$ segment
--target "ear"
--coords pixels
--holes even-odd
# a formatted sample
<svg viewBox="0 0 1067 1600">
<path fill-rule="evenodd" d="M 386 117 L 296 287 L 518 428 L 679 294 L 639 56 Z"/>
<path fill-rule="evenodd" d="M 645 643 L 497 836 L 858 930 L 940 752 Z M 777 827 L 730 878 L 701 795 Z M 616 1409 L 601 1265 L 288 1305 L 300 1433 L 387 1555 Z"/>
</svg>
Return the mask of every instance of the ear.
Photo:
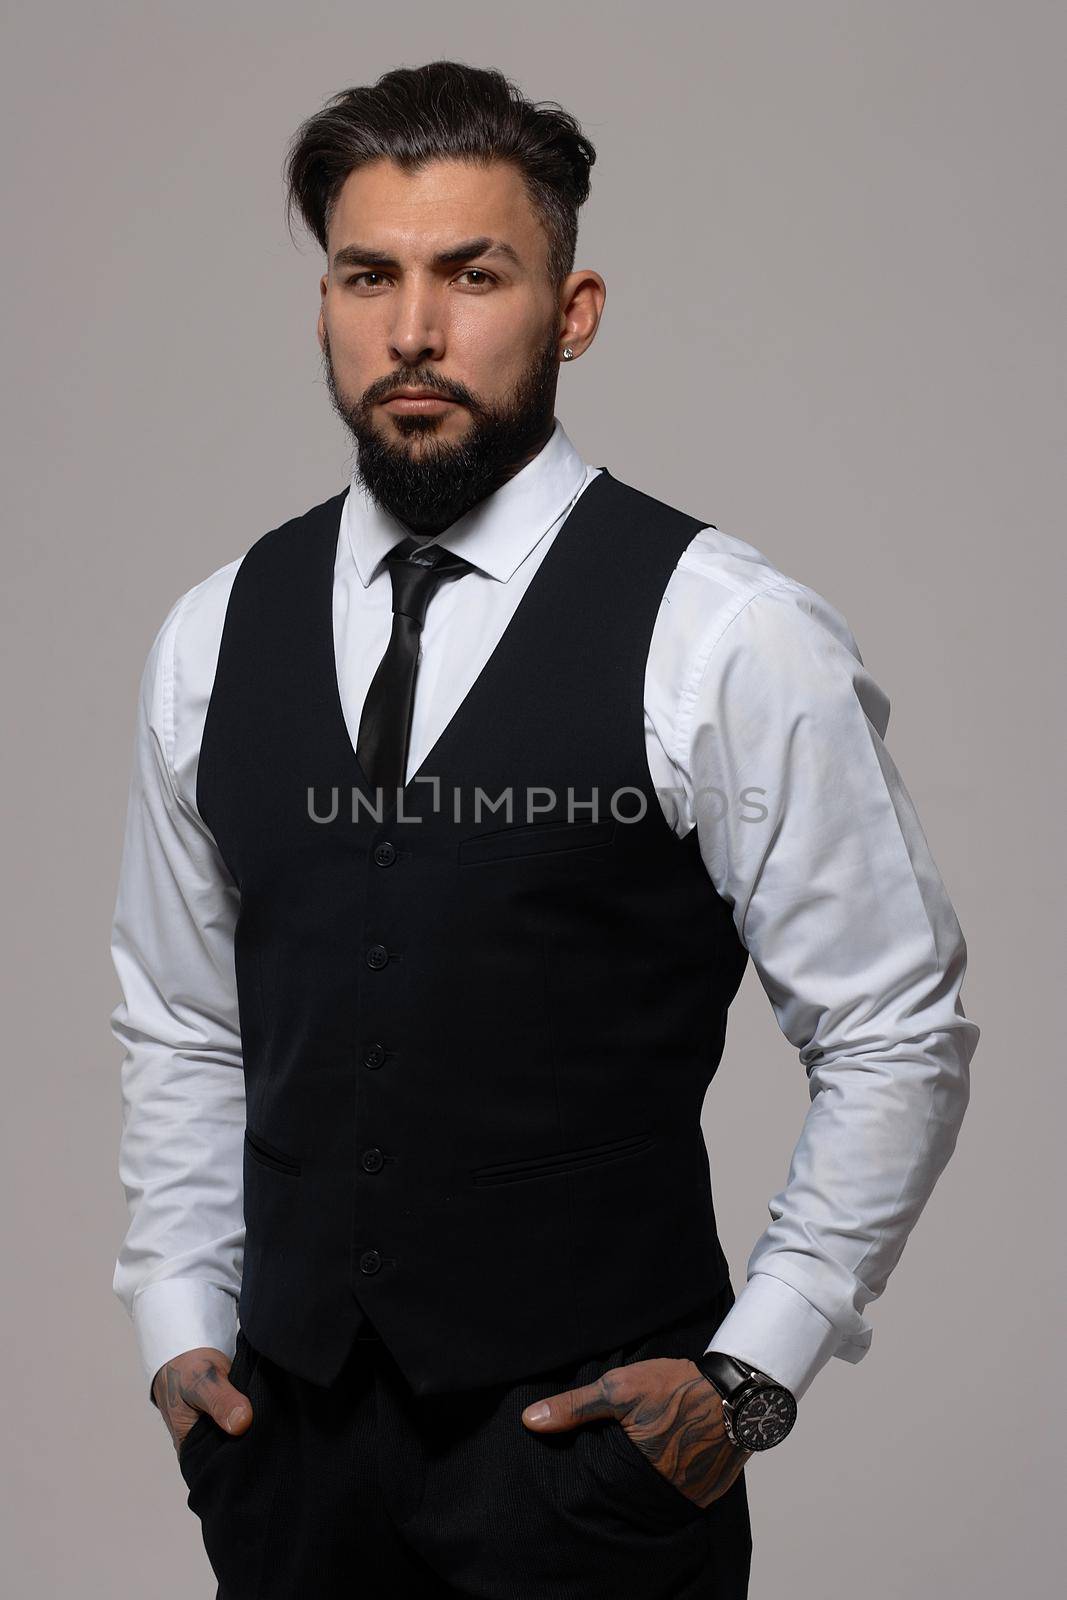
<svg viewBox="0 0 1067 1600">
<path fill-rule="evenodd" d="M 324 274 L 320 279 L 320 305 L 317 323 L 317 335 L 320 351 L 324 350 L 326 333 L 325 318 L 325 300 L 329 285 L 329 279 L 328 274 Z"/>
<path fill-rule="evenodd" d="M 570 345 L 576 357 L 584 353 L 595 337 L 603 311 L 606 298 L 606 286 L 602 277 L 590 269 L 581 269 L 573 272 L 565 279 L 560 291 L 560 349 Z"/>
</svg>

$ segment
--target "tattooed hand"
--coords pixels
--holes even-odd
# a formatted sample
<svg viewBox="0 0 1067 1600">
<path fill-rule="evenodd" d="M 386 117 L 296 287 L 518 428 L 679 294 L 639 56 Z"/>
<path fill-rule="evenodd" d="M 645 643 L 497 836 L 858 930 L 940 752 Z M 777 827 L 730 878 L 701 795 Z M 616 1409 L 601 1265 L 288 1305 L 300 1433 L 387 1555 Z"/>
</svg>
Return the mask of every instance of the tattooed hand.
<svg viewBox="0 0 1067 1600">
<path fill-rule="evenodd" d="M 163 1416 L 177 1453 L 200 1413 L 208 1412 L 218 1426 L 235 1435 L 245 1432 L 252 1420 L 252 1408 L 248 1397 L 229 1383 L 228 1378 L 231 1362 L 219 1349 L 199 1347 L 178 1355 L 159 1369 L 152 1382 L 152 1397 Z"/>
<path fill-rule="evenodd" d="M 726 1435 L 720 1394 L 690 1359 L 654 1358 L 612 1368 L 595 1383 L 552 1395 L 526 1408 L 522 1422 L 534 1432 L 561 1432 L 593 1419 L 614 1418 L 657 1470 L 686 1496 L 704 1508 L 728 1491 L 752 1453 L 733 1446 Z"/>
</svg>

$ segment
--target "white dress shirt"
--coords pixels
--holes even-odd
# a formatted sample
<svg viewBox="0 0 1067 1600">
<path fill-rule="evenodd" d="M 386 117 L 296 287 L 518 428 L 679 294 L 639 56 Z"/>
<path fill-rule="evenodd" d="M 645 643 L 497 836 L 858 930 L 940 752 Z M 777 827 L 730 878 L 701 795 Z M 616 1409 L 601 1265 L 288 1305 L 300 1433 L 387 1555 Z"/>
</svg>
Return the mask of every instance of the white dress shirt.
<svg viewBox="0 0 1067 1600">
<path fill-rule="evenodd" d="M 672 574 L 660 604 L 645 669 L 644 717 L 648 762 L 666 818 L 680 838 L 696 826 L 703 863 L 748 950 L 784 1035 L 797 1047 L 811 1097 L 783 1188 L 768 1201 L 771 1221 L 749 1254 L 746 1282 L 709 1344 L 763 1369 L 800 1397 L 831 1355 L 859 1362 L 872 1340 L 863 1308 L 880 1294 L 954 1145 L 969 1096 L 969 1064 L 980 1032 L 960 1005 L 967 947 L 908 794 L 884 743 L 890 702 L 865 668 L 846 619 L 814 590 L 783 574 L 754 546 L 710 526 L 695 534 Z M 199 750 L 236 558 L 176 601 L 153 640 L 142 677 L 111 951 L 123 997 L 110 1016 L 123 1051 L 120 1171 L 131 1219 L 116 1262 L 113 1288 L 132 1316 L 146 1380 L 176 1354 L 203 1345 L 234 1353 L 244 1244 L 242 1161 L 245 1103 L 233 946 L 239 894 L 194 803 Z M 434 593 L 423 630 L 407 774 L 417 771 L 487 661 L 572 506 L 599 470 L 584 464 L 558 420 L 549 443 L 520 472 L 438 537 L 477 569 Z M 366 693 L 392 631 L 392 586 L 383 558 L 410 531 L 370 499 L 354 474 L 336 543 L 333 619 L 337 682 L 353 746 Z"/>
</svg>

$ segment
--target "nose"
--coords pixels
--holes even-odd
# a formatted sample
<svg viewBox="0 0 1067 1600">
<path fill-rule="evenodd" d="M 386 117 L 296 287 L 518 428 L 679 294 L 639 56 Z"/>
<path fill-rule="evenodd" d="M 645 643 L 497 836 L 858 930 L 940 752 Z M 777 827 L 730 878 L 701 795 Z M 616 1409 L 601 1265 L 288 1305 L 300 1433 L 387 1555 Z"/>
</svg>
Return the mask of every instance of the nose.
<svg viewBox="0 0 1067 1600">
<path fill-rule="evenodd" d="M 443 355 L 445 342 L 443 321 L 439 299 L 426 287 L 412 283 L 396 296 L 394 320 L 390 332 L 390 352 L 393 359 L 402 365 L 413 366 L 422 361 L 439 358 Z"/>
</svg>

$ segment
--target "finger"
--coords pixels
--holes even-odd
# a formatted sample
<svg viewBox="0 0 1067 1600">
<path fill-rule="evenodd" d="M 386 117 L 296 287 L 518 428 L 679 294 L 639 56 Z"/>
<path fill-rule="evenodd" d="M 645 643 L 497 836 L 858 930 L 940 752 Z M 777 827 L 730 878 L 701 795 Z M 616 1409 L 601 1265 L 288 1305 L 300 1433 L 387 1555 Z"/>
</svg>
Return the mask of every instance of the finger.
<svg viewBox="0 0 1067 1600">
<path fill-rule="evenodd" d="M 613 1398 L 602 1378 L 594 1383 L 554 1394 L 531 1404 L 522 1412 L 522 1421 L 527 1426 L 542 1432 L 564 1431 L 591 1420 L 618 1417 L 625 1409 L 617 1397 Z"/>
</svg>

